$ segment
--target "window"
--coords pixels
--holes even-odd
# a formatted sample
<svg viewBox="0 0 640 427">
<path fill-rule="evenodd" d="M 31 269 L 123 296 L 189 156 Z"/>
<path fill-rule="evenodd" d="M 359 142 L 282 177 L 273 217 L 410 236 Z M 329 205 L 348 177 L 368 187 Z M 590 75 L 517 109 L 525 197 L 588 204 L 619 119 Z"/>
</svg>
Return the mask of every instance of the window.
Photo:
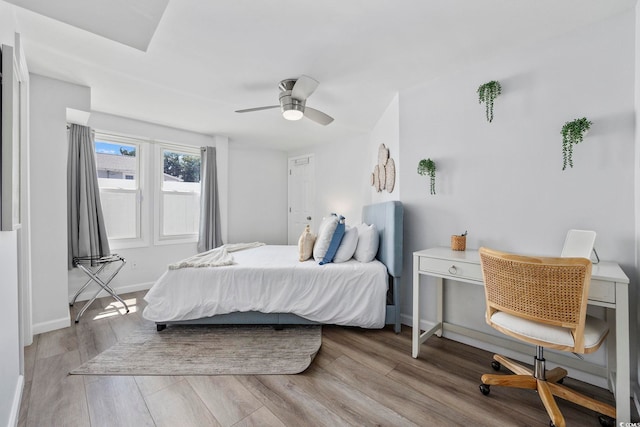
<svg viewBox="0 0 640 427">
<path fill-rule="evenodd" d="M 153 240 L 154 244 L 177 244 L 197 241 L 199 225 L 200 199 L 200 148 L 157 142 L 145 139 L 117 136 L 102 132 L 95 132 L 95 150 L 98 181 L 107 234 L 112 249 L 142 247 L 150 245 L 149 237 L 154 236 Z"/>
<path fill-rule="evenodd" d="M 163 144 L 158 147 L 158 161 L 163 166 L 159 170 L 159 188 L 158 219 L 159 231 L 158 236 L 160 241 L 182 239 L 180 240 L 196 241 L 199 227 L 200 201 L 200 163 L 201 159 L 199 149 L 195 148 L 172 146 Z"/>
<path fill-rule="evenodd" d="M 137 141 L 125 138 L 96 133 L 95 138 L 95 146 L 96 164 L 101 202 L 106 225 L 107 235 L 111 243 L 115 241 L 130 242 L 141 239 L 141 227 L 140 184 L 142 175 L 140 164 L 141 144 Z"/>
</svg>

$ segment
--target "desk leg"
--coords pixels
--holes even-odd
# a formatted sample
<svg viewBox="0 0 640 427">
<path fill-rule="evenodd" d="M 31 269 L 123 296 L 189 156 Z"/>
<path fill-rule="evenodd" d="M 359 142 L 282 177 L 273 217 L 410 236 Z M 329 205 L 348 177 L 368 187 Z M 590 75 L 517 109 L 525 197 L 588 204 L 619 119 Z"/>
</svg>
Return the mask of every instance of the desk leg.
<svg viewBox="0 0 640 427">
<path fill-rule="evenodd" d="M 420 278 L 418 266 L 419 266 L 419 257 L 414 256 L 413 263 L 413 292 L 412 296 L 413 302 L 413 307 L 412 346 L 412 354 L 413 358 L 417 358 L 419 356 L 420 348 L 420 300 L 419 296 Z"/>
<path fill-rule="evenodd" d="M 436 336 L 441 337 L 443 333 L 443 318 L 444 306 L 443 283 L 443 278 L 438 277 L 436 281 L 436 294 L 437 302 L 436 321 L 438 326 L 439 324 L 439 328 L 436 332 Z"/>
<path fill-rule="evenodd" d="M 630 377 L 629 314 L 628 285 L 624 284 L 616 283 L 615 335 L 616 339 L 615 345 L 616 351 L 615 359 L 616 361 L 616 385 L 615 389 L 617 420 L 618 424 L 624 422 L 630 422 L 630 399 L 631 395 L 630 384 Z"/>
</svg>

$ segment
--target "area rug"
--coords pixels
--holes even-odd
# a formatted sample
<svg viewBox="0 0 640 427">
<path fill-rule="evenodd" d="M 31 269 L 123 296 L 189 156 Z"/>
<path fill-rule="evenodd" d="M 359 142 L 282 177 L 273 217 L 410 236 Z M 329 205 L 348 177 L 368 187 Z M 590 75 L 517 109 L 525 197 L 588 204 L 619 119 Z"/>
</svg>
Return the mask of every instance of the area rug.
<svg viewBox="0 0 640 427">
<path fill-rule="evenodd" d="M 84 375 L 243 375 L 266 374 L 295 374 L 304 371 L 311 363 L 321 346 L 321 326 L 288 326 L 281 330 L 276 330 L 269 326 L 181 326 L 173 325 L 160 332 L 150 328 L 139 330 L 69 373 Z"/>
</svg>

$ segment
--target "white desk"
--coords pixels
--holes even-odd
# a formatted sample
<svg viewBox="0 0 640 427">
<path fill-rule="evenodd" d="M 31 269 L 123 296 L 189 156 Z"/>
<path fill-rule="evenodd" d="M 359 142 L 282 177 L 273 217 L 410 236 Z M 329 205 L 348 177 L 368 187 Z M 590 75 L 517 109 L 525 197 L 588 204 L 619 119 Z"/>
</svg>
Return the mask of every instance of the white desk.
<svg viewBox="0 0 640 427">
<path fill-rule="evenodd" d="M 447 247 L 438 247 L 414 252 L 413 257 L 413 321 L 412 354 L 415 359 L 419 356 L 420 345 L 435 333 L 439 338 L 445 330 L 450 331 L 512 349 L 525 354 L 532 354 L 529 346 L 513 341 L 445 322 L 443 310 L 443 278 L 478 285 L 483 285 L 479 254 L 477 250 L 453 251 Z M 607 375 L 610 390 L 616 395 L 617 422 L 630 422 L 630 371 L 628 278 L 617 263 L 603 261 L 593 265 L 589 296 L 589 304 L 608 308 L 606 317 L 610 330 L 608 341 L 615 338 L 615 346 L 607 344 L 607 370 L 599 369 L 593 364 L 555 353 L 545 355 L 547 359 L 563 365 L 600 375 Z M 436 324 L 428 330 L 421 333 L 420 326 L 420 275 L 436 277 L 436 295 L 437 301 Z M 484 311 L 484 304 L 477 309 Z M 616 316 L 611 316 L 613 310 Z"/>
</svg>

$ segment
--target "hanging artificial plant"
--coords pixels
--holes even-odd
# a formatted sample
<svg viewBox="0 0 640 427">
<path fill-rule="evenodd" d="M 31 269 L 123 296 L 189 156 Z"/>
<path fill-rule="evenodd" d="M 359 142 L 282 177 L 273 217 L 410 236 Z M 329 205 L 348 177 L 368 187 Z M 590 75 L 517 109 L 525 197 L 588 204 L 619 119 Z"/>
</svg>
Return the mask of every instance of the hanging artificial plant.
<svg viewBox="0 0 640 427">
<path fill-rule="evenodd" d="M 436 195 L 435 188 L 435 177 L 436 167 L 435 162 L 430 159 L 423 159 L 419 162 L 417 170 L 418 174 L 423 175 L 428 175 L 430 178 L 430 195 Z"/>
<path fill-rule="evenodd" d="M 501 84 L 497 81 L 490 81 L 490 82 L 483 84 L 479 87 L 477 91 L 479 99 L 479 103 L 485 103 L 486 117 L 488 122 L 492 122 L 494 116 L 493 112 L 494 106 L 494 101 L 497 96 L 501 94 Z"/>
<path fill-rule="evenodd" d="M 563 154 L 563 166 L 562 170 L 566 169 L 567 163 L 572 169 L 573 165 L 572 157 L 573 146 L 583 141 L 584 136 L 591 126 L 592 122 L 583 117 L 564 124 L 561 131 L 563 142 L 562 140 Z"/>
</svg>

